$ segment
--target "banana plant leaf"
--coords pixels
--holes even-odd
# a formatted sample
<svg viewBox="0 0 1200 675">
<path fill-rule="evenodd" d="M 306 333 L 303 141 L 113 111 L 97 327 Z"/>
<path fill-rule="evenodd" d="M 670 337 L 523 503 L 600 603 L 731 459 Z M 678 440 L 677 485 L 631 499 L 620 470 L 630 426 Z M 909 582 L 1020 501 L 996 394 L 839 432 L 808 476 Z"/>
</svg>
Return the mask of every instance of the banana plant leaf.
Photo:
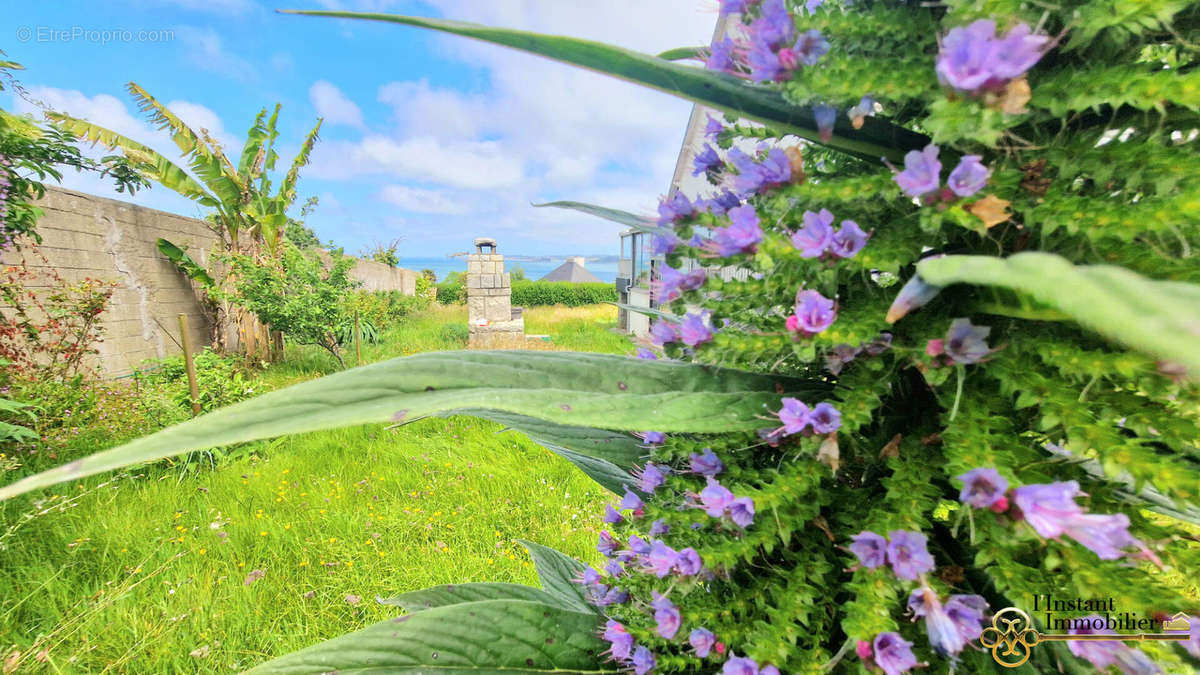
<svg viewBox="0 0 1200 675">
<path fill-rule="evenodd" d="M 212 287 L 216 283 L 201 265 L 189 256 L 180 248 L 166 239 L 159 238 L 156 243 L 159 251 L 170 260 L 191 279 L 206 287 Z"/>
</svg>

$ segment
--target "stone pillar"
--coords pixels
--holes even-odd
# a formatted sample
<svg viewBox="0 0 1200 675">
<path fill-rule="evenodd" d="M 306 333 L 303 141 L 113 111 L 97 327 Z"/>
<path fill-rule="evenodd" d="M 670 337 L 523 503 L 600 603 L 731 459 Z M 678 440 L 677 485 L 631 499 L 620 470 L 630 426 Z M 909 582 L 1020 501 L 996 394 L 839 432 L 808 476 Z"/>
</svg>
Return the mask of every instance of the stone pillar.
<svg viewBox="0 0 1200 675">
<path fill-rule="evenodd" d="M 503 256 L 496 252 L 496 241 L 489 238 L 478 238 L 474 241 L 476 252 L 468 255 L 467 290 L 469 337 L 469 347 L 491 347 L 516 346 L 524 340 L 524 325 L 519 308 L 515 313 L 511 305 L 511 276 L 504 271 Z"/>
</svg>

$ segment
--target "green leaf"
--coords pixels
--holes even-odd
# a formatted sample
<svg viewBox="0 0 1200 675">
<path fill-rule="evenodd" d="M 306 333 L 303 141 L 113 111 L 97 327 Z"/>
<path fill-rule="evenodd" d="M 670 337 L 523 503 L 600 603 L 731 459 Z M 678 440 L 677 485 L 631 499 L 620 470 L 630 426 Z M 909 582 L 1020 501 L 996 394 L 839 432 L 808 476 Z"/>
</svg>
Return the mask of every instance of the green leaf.
<svg viewBox="0 0 1200 675">
<path fill-rule="evenodd" d="M 584 564 L 554 549 L 530 541 L 516 540 L 526 547 L 532 558 L 545 591 L 556 598 L 560 605 L 564 603 L 580 612 L 597 612 L 596 608 L 588 602 L 583 585 L 578 582 L 586 568 Z"/>
<path fill-rule="evenodd" d="M 161 238 L 157 239 L 157 247 L 160 252 L 169 259 L 190 278 L 207 287 L 213 286 L 215 282 L 203 267 L 188 255 L 180 248 L 166 239 Z"/>
<path fill-rule="evenodd" d="M 1154 281 L 1117 266 L 1076 266 L 1058 255 L 1027 251 L 1003 259 L 989 256 L 948 256 L 923 260 L 916 267 L 921 280 L 939 287 L 959 283 L 1004 287 L 1027 295 L 1035 301 L 1060 311 L 1082 325 L 1112 340 L 1161 360 L 1176 362 L 1184 366 L 1193 380 L 1200 376 L 1200 296 L 1200 286 L 1180 282 Z"/>
<path fill-rule="evenodd" d="M 628 430 L 707 433 L 756 429 L 766 424 L 759 416 L 779 407 L 781 396 L 790 395 L 805 399 L 823 397 L 830 389 L 826 383 L 677 362 L 651 361 L 621 356 L 563 352 L 495 351 L 429 352 L 364 366 L 274 391 L 168 428 L 154 434 L 23 479 L 0 489 L 0 500 L 54 484 L 191 451 L 283 435 L 380 422 L 396 422 L 459 408 L 484 408 L 531 416 L 561 424 Z"/>
<path fill-rule="evenodd" d="M 838 116 L 832 138 L 827 142 L 821 139 L 811 107 L 797 107 L 786 101 L 777 88 L 751 84 L 730 75 L 700 68 L 684 66 L 646 54 L 587 40 L 490 27 L 466 22 L 397 15 L 335 11 L 279 10 L 283 13 L 390 22 L 437 30 L 522 50 L 624 79 L 773 126 L 777 126 L 805 139 L 874 162 L 883 157 L 899 162 L 909 150 L 918 150 L 928 145 L 929 139 L 925 136 L 878 118 L 866 118 L 861 129 L 855 130 L 846 116 Z"/>
<path fill-rule="evenodd" d="M 248 675 L 334 673 L 442 673 L 585 674 L 616 673 L 620 670 L 600 655 L 608 646 L 597 637 L 600 619 L 596 614 L 569 611 L 547 604 L 518 600 L 492 600 L 439 607 L 387 620 L 268 662 L 247 671 Z"/>
<path fill-rule="evenodd" d="M 467 583 L 463 584 L 442 585 L 405 593 L 389 598 L 377 598 L 379 604 L 398 606 L 410 613 L 446 606 L 492 600 L 522 600 L 556 606 L 562 609 L 578 611 L 573 603 L 563 603 L 558 597 L 537 588 L 521 584 L 503 583 Z"/>
<path fill-rule="evenodd" d="M 603 487 L 617 494 L 623 494 L 625 487 L 636 482 L 628 471 L 647 456 L 647 450 L 630 434 L 600 429 L 556 424 L 532 417 L 490 410 L 462 409 L 436 414 L 440 417 L 458 414 L 479 417 L 505 424 L 508 430 L 521 432 L 540 445 L 571 462 Z"/>
<path fill-rule="evenodd" d="M 663 233 L 665 229 L 657 226 L 654 219 L 637 215 L 624 211 L 576 201 L 556 201 L 542 204 L 532 204 L 536 207 L 554 207 L 575 210 L 615 222 L 646 233 L 654 234 Z"/>
<path fill-rule="evenodd" d="M 671 49 L 658 54 L 657 58 L 669 61 L 684 60 L 705 60 L 703 55 L 709 48 L 705 46 L 697 46 L 695 47 L 684 47 Z"/>
</svg>

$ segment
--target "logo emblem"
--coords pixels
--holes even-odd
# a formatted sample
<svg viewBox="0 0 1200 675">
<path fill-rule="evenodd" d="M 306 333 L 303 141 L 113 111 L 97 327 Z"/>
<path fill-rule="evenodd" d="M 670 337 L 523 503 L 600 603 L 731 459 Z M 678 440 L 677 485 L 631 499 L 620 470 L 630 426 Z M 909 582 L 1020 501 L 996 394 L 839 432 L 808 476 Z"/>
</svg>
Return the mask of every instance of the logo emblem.
<svg viewBox="0 0 1200 675">
<path fill-rule="evenodd" d="M 1023 611 L 1015 607 L 1010 607 L 1002 610 L 994 615 L 991 626 L 984 629 L 980 637 L 980 642 L 983 647 L 991 650 L 994 660 L 1004 667 L 1015 668 L 1027 662 L 1031 655 L 1033 647 L 1041 641 L 1037 631 L 1033 629 L 1030 617 Z"/>
</svg>

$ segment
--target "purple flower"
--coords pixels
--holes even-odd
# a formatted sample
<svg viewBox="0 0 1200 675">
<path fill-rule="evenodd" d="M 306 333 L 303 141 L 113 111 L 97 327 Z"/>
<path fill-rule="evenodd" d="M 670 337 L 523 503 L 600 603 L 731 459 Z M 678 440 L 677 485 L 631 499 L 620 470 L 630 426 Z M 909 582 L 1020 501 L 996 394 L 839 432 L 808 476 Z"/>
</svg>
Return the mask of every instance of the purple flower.
<svg viewBox="0 0 1200 675">
<path fill-rule="evenodd" d="M 624 521 L 624 518 L 615 510 L 611 504 L 605 506 L 605 514 L 603 519 L 605 523 L 614 524 L 620 523 Z"/>
<path fill-rule="evenodd" d="M 669 599 L 653 590 L 653 600 L 650 606 L 655 610 L 654 617 L 656 624 L 656 632 L 665 639 L 672 639 L 680 629 L 681 617 L 679 610 Z"/>
<path fill-rule="evenodd" d="M 1200 658 L 1200 616 L 1190 616 L 1189 621 L 1190 627 L 1188 640 L 1181 642 L 1184 649 L 1192 656 L 1196 658 Z"/>
<path fill-rule="evenodd" d="M 622 500 L 619 505 L 619 510 L 633 510 L 635 515 L 644 511 L 644 502 L 639 496 L 627 488 Z"/>
<path fill-rule="evenodd" d="M 792 235 L 791 240 L 794 247 L 801 251 L 801 256 L 805 258 L 820 258 L 832 244 L 834 233 L 832 227 L 834 217 L 832 213 L 826 209 L 822 209 L 819 213 L 805 211 L 802 216 L 804 225 L 801 229 Z"/>
<path fill-rule="evenodd" d="M 693 576 L 699 574 L 702 568 L 702 562 L 697 552 L 690 546 L 679 551 L 676 563 L 676 571 L 683 576 Z"/>
<path fill-rule="evenodd" d="M 783 435 L 790 435 L 802 432 L 810 424 L 810 411 L 806 404 L 795 398 L 786 397 L 781 400 L 782 407 L 778 414 L 783 426 Z"/>
<path fill-rule="evenodd" d="M 657 431 L 644 431 L 639 434 L 646 444 L 657 445 L 664 443 L 666 438 L 665 433 Z"/>
<path fill-rule="evenodd" d="M 813 108 L 814 119 L 816 123 L 820 139 L 826 143 L 831 141 L 837 114 L 836 108 L 825 105 L 818 105 Z"/>
<path fill-rule="evenodd" d="M 710 477 L 713 477 L 725 470 L 723 464 L 711 448 L 703 448 L 703 454 L 691 454 L 689 458 L 691 470 L 696 473 Z"/>
<path fill-rule="evenodd" d="M 983 629 L 982 625 L 988 605 L 985 599 L 978 595 L 967 595 L 957 594 L 950 596 L 944 606 L 945 611 L 955 624 L 965 643 L 970 643 L 980 637 Z"/>
<path fill-rule="evenodd" d="M 707 311 L 701 314 L 687 313 L 680 326 L 680 339 L 687 346 L 694 347 L 712 340 L 714 332 L 707 326 L 709 315 Z"/>
<path fill-rule="evenodd" d="M 733 58 L 734 43 L 728 36 L 718 41 L 714 41 L 711 45 L 708 58 L 706 59 L 705 68 L 712 70 L 724 72 L 728 72 L 733 70 L 735 64 Z"/>
<path fill-rule="evenodd" d="M 668 225 L 682 218 L 692 215 L 696 209 L 687 196 L 677 190 L 672 194 L 661 201 L 658 207 L 659 218 L 657 222 L 661 225 Z"/>
<path fill-rule="evenodd" d="M 656 662 L 656 657 L 650 650 L 643 646 L 639 645 L 634 651 L 632 659 L 632 663 L 636 675 L 644 675 L 654 669 Z"/>
<path fill-rule="evenodd" d="M 731 654 L 730 658 L 725 663 L 722 670 L 722 675 L 759 675 L 758 664 L 753 660 L 749 658 L 735 656 Z"/>
<path fill-rule="evenodd" d="M 741 13 L 745 12 L 749 0 L 719 0 L 720 10 L 720 14 Z"/>
<path fill-rule="evenodd" d="M 716 140 L 717 137 L 725 128 L 721 121 L 709 115 L 707 118 L 705 129 L 705 136 L 710 140 Z"/>
<path fill-rule="evenodd" d="M 637 358 L 647 360 L 657 360 L 658 358 L 657 354 L 651 350 L 644 347 L 639 347 L 637 350 Z"/>
<path fill-rule="evenodd" d="M 717 228 L 714 232 L 715 247 L 717 254 L 723 257 L 727 257 L 740 253 L 754 253 L 757 249 L 757 244 L 763 240 L 763 233 L 759 225 L 759 219 L 753 206 L 744 205 L 729 210 L 728 214 L 732 223 L 729 227 Z"/>
<path fill-rule="evenodd" d="M 752 22 L 748 29 L 751 43 L 763 45 L 774 50 L 791 41 L 795 33 L 795 21 L 788 11 L 783 0 L 763 0 L 760 16 Z"/>
<path fill-rule="evenodd" d="M 606 557 L 612 557 L 619 548 L 621 543 L 607 531 L 602 531 L 599 536 L 598 540 L 597 551 Z"/>
<path fill-rule="evenodd" d="M 835 256 L 845 259 L 852 258 L 865 246 L 868 237 L 866 233 L 861 230 L 857 223 L 851 220 L 843 220 L 837 234 L 834 234 L 829 249 Z"/>
<path fill-rule="evenodd" d="M 629 659 L 633 643 L 633 637 L 627 631 L 623 625 L 611 619 L 607 621 L 605 630 L 603 634 L 603 639 L 611 643 L 610 653 L 614 659 L 621 661 Z"/>
<path fill-rule="evenodd" d="M 650 334 L 652 343 L 659 346 L 675 341 L 679 339 L 678 328 L 676 324 L 659 318 L 651 327 Z"/>
<path fill-rule="evenodd" d="M 1099 558 L 1107 560 L 1118 559 L 1124 555 L 1123 548 L 1141 545 L 1129 532 L 1130 521 L 1125 514 L 1080 514 L 1070 519 L 1062 525 L 1066 535 L 1095 553 Z"/>
<path fill-rule="evenodd" d="M 944 610 L 935 592 L 925 585 L 913 591 L 908 601 L 908 609 L 913 613 L 914 617 L 923 618 L 930 643 L 934 650 L 942 656 L 957 655 L 966 644 L 956 624 Z"/>
<path fill-rule="evenodd" d="M 1050 40 L 1049 36 L 1032 34 L 1032 30 L 1026 23 L 1021 23 L 1011 29 L 1005 37 L 999 39 L 992 55 L 993 59 L 991 64 L 994 77 L 1001 79 L 1014 79 L 1021 76 L 1040 60 Z"/>
<path fill-rule="evenodd" d="M 1129 647 L 1122 642 L 1115 641 L 1068 641 L 1068 647 L 1074 656 L 1089 661 L 1097 670 L 1106 670 L 1115 665 L 1126 675 L 1144 675 L 1163 672 L 1142 650 Z M 1114 634 L 1113 630 L 1106 628 L 1106 618 L 1093 614 L 1073 620 L 1080 626 L 1067 631 L 1074 635 Z"/>
<path fill-rule="evenodd" d="M 745 195 L 756 193 L 765 188 L 781 185 L 791 180 L 791 171 L 790 162 L 784 152 L 779 148 L 770 149 L 762 163 L 758 163 L 754 157 L 746 154 L 736 147 L 727 154 L 739 174 L 734 178 L 734 189 L 739 193 Z"/>
<path fill-rule="evenodd" d="M 636 535 L 631 535 L 628 540 L 630 549 L 634 554 L 643 556 L 649 554 L 652 549 L 651 545 L 640 537 Z"/>
<path fill-rule="evenodd" d="M 927 283 L 918 276 L 913 276 L 902 288 L 890 307 L 884 321 L 893 323 L 909 313 L 925 305 L 940 293 L 941 288 Z"/>
<path fill-rule="evenodd" d="M 798 63 L 809 66 L 815 65 L 820 58 L 829 52 L 830 44 L 817 29 L 810 29 L 798 37 L 795 43 L 794 50 Z M 820 115 L 815 108 L 814 113 L 820 120 Z M 836 110 L 832 113 L 836 116 Z M 832 127 L 832 121 L 828 125 Z"/>
<path fill-rule="evenodd" d="M 786 49 L 778 53 L 768 44 L 761 42 L 751 42 L 746 55 L 746 62 L 750 70 L 750 79 L 756 82 L 780 82 L 785 80 L 789 72 L 781 58 L 784 54 L 790 54 L 791 50 Z"/>
<path fill-rule="evenodd" d="M 980 19 L 966 26 L 952 29 L 943 39 L 936 64 L 936 71 L 940 82 L 962 92 L 974 93 L 1001 88 L 1009 80 L 1021 76 L 1040 59 L 1049 41 L 1049 36 L 1033 35 L 1029 25 L 1022 23 L 1015 27 L 1003 38 L 997 38 L 995 21 Z"/>
<path fill-rule="evenodd" d="M 669 533 L 670 527 L 664 520 L 658 519 L 653 522 L 648 533 L 652 536 L 661 536 Z"/>
<path fill-rule="evenodd" d="M 735 499 L 733 493 L 710 476 L 707 480 L 707 486 L 698 494 L 707 515 L 714 518 L 721 518 Z"/>
<path fill-rule="evenodd" d="M 817 404 L 811 411 L 809 415 L 809 420 L 812 426 L 813 431 L 818 434 L 825 434 L 832 433 L 841 427 L 841 414 L 829 403 L 823 402 Z"/>
<path fill-rule="evenodd" d="M 659 578 L 663 578 L 673 571 L 679 554 L 673 549 L 661 541 L 655 539 L 649 552 L 642 557 L 647 570 Z"/>
<path fill-rule="evenodd" d="M 893 335 L 887 332 L 883 332 L 865 345 L 862 345 L 863 350 L 870 356 L 877 356 L 883 353 L 889 349 L 893 339 Z"/>
<path fill-rule="evenodd" d="M 814 14 L 817 9 L 823 5 L 824 0 L 806 0 L 805 5 L 806 10 L 810 14 Z"/>
<path fill-rule="evenodd" d="M 873 641 L 874 661 L 886 675 L 899 675 L 907 672 L 917 665 L 917 661 L 911 649 L 912 643 L 905 640 L 896 632 L 885 632 L 877 635 Z"/>
<path fill-rule="evenodd" d="M 861 127 L 865 117 L 875 116 L 875 101 L 870 95 L 864 95 L 859 103 L 847 110 L 847 115 L 856 129 Z"/>
<path fill-rule="evenodd" d="M 977 363 L 992 352 L 985 341 L 990 332 L 990 327 L 972 325 L 968 318 L 960 318 L 953 320 L 943 342 L 944 352 L 953 363 L 962 365 Z"/>
<path fill-rule="evenodd" d="M 729 506 L 729 513 L 731 518 L 736 525 L 743 529 L 753 524 L 755 512 L 753 500 L 749 497 L 741 497 L 733 500 Z"/>
<path fill-rule="evenodd" d="M 704 628 L 696 628 L 689 635 L 689 642 L 695 651 L 696 656 L 700 658 L 705 658 L 709 655 L 717 640 L 715 634 Z"/>
<path fill-rule="evenodd" d="M 616 560 L 609 560 L 603 567 L 606 573 L 613 577 L 618 577 L 624 575 L 624 569 L 621 563 Z"/>
<path fill-rule="evenodd" d="M 935 566 L 933 558 L 928 552 L 926 548 L 927 537 L 922 533 L 910 531 L 897 530 L 889 532 L 888 537 L 889 541 L 887 553 L 888 560 L 898 578 L 909 580 L 916 580 L 920 575 L 933 570 Z"/>
<path fill-rule="evenodd" d="M 595 599 L 594 604 L 600 607 L 604 607 L 616 604 L 622 604 L 629 601 L 629 593 L 617 587 L 607 588 L 605 593 L 600 597 Z"/>
<path fill-rule="evenodd" d="M 835 320 L 837 315 L 833 300 L 824 297 L 816 290 L 800 290 L 797 294 L 795 308 L 796 323 L 798 331 L 808 335 L 814 335 L 822 332 L 830 327 Z"/>
<path fill-rule="evenodd" d="M 975 194 L 986 186 L 991 171 L 983 166 L 979 155 L 967 155 L 962 157 L 959 163 L 949 176 L 947 180 L 947 185 L 953 193 L 960 197 L 968 197 Z"/>
<path fill-rule="evenodd" d="M 860 349 L 847 344 L 839 344 L 834 346 L 830 353 L 826 354 L 826 367 L 832 375 L 838 375 L 846 364 L 850 363 L 860 352 Z"/>
<path fill-rule="evenodd" d="M 886 561 L 888 542 L 883 536 L 871 531 L 863 531 L 853 537 L 849 549 L 858 559 L 860 564 L 865 568 L 872 569 L 882 566 Z"/>
<path fill-rule="evenodd" d="M 652 493 L 665 482 L 666 476 L 670 469 L 666 467 L 660 467 L 648 461 L 638 477 L 638 487 L 642 492 Z"/>
<path fill-rule="evenodd" d="M 653 235 L 651 242 L 651 249 L 652 255 L 667 255 L 672 252 L 682 243 L 678 236 L 671 232 L 666 232 Z"/>
<path fill-rule="evenodd" d="M 1004 498 L 1004 494 L 1008 487 L 1008 481 L 993 468 L 977 468 L 969 471 L 956 478 L 964 483 L 959 499 L 963 503 L 978 508 L 989 508 Z"/>
<path fill-rule="evenodd" d="M 727 213 L 730 209 L 735 208 L 741 205 L 741 199 L 735 194 L 727 190 L 722 190 L 707 201 L 707 206 L 713 215 L 722 215 Z"/>
<path fill-rule="evenodd" d="M 759 675 L 780 675 L 780 671 L 776 666 L 772 665 L 766 665 L 761 667 L 759 671 Z M 814 0 L 808 0 L 811 2 Z"/>
<path fill-rule="evenodd" d="M 938 190 L 940 185 L 940 178 L 941 164 L 938 160 L 939 149 L 936 145 L 930 144 L 922 151 L 912 150 L 905 155 L 905 169 L 893 176 L 895 181 L 907 195 L 918 198 Z"/>
<path fill-rule="evenodd" d="M 723 166 L 723 161 L 714 148 L 710 145 L 706 143 L 703 147 L 703 151 L 699 153 L 694 157 L 693 170 L 693 176 L 699 176 L 711 171 L 715 171 Z"/>
<path fill-rule="evenodd" d="M 586 566 L 583 571 L 580 578 L 576 581 L 582 585 L 587 586 L 598 586 L 602 585 L 602 578 L 599 572 L 590 566 Z"/>
</svg>

